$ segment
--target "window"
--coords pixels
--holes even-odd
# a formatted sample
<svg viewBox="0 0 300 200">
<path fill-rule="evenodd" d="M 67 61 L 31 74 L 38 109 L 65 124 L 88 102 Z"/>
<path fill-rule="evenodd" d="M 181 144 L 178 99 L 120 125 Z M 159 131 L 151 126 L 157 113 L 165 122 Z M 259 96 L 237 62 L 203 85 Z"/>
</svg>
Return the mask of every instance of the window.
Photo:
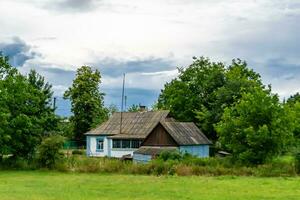
<svg viewBox="0 0 300 200">
<path fill-rule="evenodd" d="M 103 139 L 96 139 L 96 151 L 103 151 L 103 145 L 104 147 L 103 143 Z"/>
<path fill-rule="evenodd" d="M 140 140 L 132 140 L 131 143 L 131 148 L 139 148 L 141 145 L 142 141 Z"/>
<path fill-rule="evenodd" d="M 130 140 L 122 140 L 122 148 L 130 148 Z"/>
<path fill-rule="evenodd" d="M 113 139 L 113 148 L 121 148 L 121 140 L 117 139 Z"/>
<path fill-rule="evenodd" d="M 141 140 L 133 140 L 123 139 L 125 140 L 117 139 L 113 139 L 113 148 L 117 148 L 126 149 L 132 148 L 136 149 L 140 147 L 142 142 Z"/>
</svg>

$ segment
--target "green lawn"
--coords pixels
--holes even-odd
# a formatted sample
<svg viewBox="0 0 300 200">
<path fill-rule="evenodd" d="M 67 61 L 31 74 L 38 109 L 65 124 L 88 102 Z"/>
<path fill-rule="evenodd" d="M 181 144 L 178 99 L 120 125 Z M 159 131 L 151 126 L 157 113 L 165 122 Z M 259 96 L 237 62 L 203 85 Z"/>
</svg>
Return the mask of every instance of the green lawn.
<svg viewBox="0 0 300 200">
<path fill-rule="evenodd" d="M 116 199 L 139 199 L 143 200 L 152 199 L 156 200 L 161 199 L 179 200 L 190 199 L 228 199 L 232 200 L 241 199 L 300 199 L 300 178 L 266 178 L 244 177 L 172 177 L 162 176 L 162 177 L 134 175 L 112 175 L 69 173 L 48 172 L 36 171 L 25 172 L 7 171 L 0 171 L 0 200 L 23 200 L 50 199 L 75 200 L 80 199 L 84 200 L 89 199 L 107 199 L 111 200 Z"/>
</svg>

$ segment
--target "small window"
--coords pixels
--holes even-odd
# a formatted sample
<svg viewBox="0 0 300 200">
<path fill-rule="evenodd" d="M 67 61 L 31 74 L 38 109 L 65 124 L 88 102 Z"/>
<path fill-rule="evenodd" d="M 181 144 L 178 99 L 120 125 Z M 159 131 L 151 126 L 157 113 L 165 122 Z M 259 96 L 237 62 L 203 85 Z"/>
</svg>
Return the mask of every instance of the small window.
<svg viewBox="0 0 300 200">
<path fill-rule="evenodd" d="M 122 148 L 127 148 L 125 149 L 130 148 L 130 140 L 122 140 Z"/>
<path fill-rule="evenodd" d="M 141 145 L 142 141 L 140 140 L 132 140 L 131 143 L 132 141 L 131 146 L 131 148 L 139 148 Z"/>
<path fill-rule="evenodd" d="M 96 150 L 99 151 L 103 151 L 104 144 L 103 143 L 103 139 L 97 139 L 96 142 Z"/>
<path fill-rule="evenodd" d="M 113 139 L 113 148 L 121 148 L 121 140 L 117 139 Z"/>
</svg>

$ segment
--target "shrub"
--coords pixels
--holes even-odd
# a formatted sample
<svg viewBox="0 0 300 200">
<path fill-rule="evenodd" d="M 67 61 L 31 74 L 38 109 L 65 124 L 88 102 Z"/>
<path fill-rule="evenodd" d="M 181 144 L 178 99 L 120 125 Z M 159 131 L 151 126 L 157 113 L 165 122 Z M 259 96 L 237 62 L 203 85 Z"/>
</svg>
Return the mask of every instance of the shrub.
<svg viewBox="0 0 300 200">
<path fill-rule="evenodd" d="M 62 159 L 63 155 L 60 151 L 62 149 L 64 140 L 65 139 L 61 136 L 55 135 L 44 139 L 38 148 L 38 163 L 39 163 L 41 167 L 52 168 L 56 165 L 58 161 Z"/>
<path fill-rule="evenodd" d="M 295 165 L 296 173 L 300 174 L 300 152 L 299 152 L 295 154 Z"/>
<path fill-rule="evenodd" d="M 160 153 L 157 159 L 165 161 L 170 160 L 182 160 L 184 156 L 181 152 L 177 151 L 164 151 Z"/>
<path fill-rule="evenodd" d="M 187 176 L 194 175 L 193 172 L 193 170 L 191 166 L 184 165 L 180 164 L 181 165 L 177 165 L 175 169 L 176 174 L 180 176 Z"/>
<path fill-rule="evenodd" d="M 80 150 L 76 149 L 72 151 L 72 155 L 84 155 L 85 152 L 82 150 Z"/>
</svg>

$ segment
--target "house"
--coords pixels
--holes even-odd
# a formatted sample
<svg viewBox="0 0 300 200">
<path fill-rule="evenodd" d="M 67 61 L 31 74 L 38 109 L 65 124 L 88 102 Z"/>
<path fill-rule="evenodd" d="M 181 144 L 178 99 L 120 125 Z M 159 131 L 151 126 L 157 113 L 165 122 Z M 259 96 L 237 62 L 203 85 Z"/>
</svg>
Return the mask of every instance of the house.
<svg viewBox="0 0 300 200">
<path fill-rule="evenodd" d="M 169 117 L 169 111 L 145 111 L 141 112 L 122 112 L 122 125 L 121 122 L 121 113 L 118 112 L 113 114 L 110 119 L 94 129 L 93 129 L 86 133 L 87 141 L 87 156 L 114 157 L 120 158 L 126 155 L 130 155 L 139 160 L 148 160 L 164 150 L 177 149 L 184 152 L 187 152 L 200 157 L 209 157 L 209 146 L 211 143 L 202 132 L 198 129 L 194 123 L 188 122 L 177 122 L 173 119 Z"/>
</svg>

